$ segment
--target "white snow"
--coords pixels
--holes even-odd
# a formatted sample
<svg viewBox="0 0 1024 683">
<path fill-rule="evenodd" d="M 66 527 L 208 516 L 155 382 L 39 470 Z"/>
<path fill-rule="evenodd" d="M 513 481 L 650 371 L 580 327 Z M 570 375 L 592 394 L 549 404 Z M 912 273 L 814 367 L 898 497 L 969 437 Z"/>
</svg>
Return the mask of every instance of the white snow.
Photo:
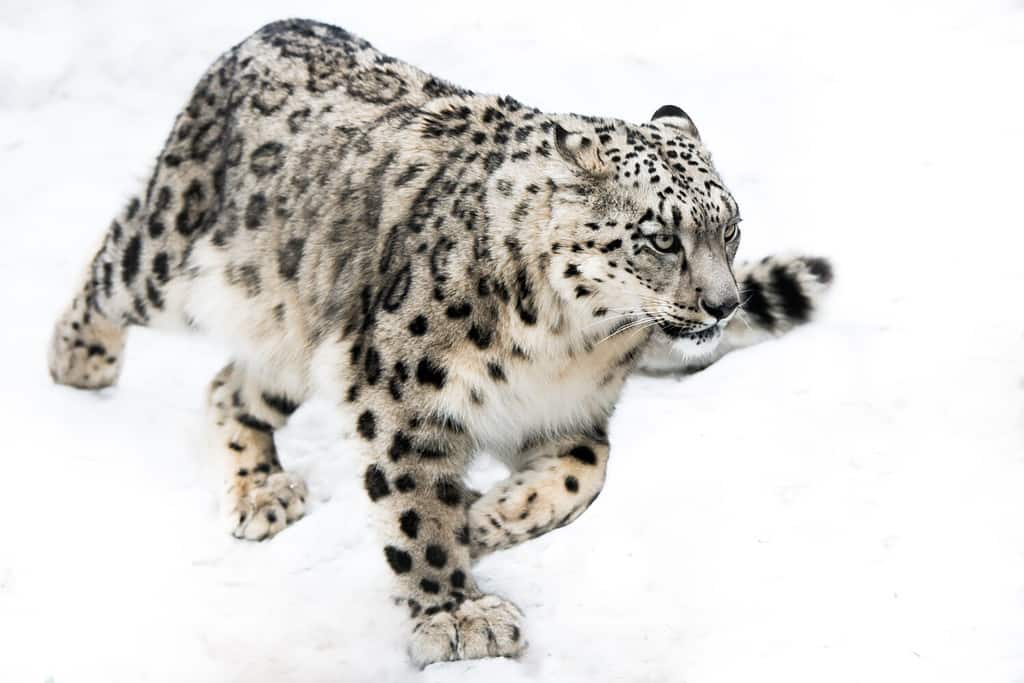
<svg viewBox="0 0 1024 683">
<path fill-rule="evenodd" d="M 2 448 L 0 511 L 0 681 L 412 681 L 931 682 L 1024 682 L 1024 416 L 1021 205 L 1024 150 L 1024 4 L 1019 0 L 816 2 L 812 0 L 634 3 L 607 8 L 602 3 L 372 3 L 57 2 L 6 0 L 0 8 L 0 353 Z M 238 543 L 219 528 L 211 488 L 203 478 L 201 397 L 225 355 L 202 341 L 133 331 L 121 384 L 95 395 L 52 385 L 45 370 L 45 341 L 91 250 L 128 193 L 141 183 L 191 85 L 217 54 L 262 24 L 288 13 L 344 25 L 392 54 L 479 91 L 507 92 L 534 106 L 644 120 L 661 104 L 676 103 L 691 113 L 744 211 L 744 257 L 794 249 L 834 257 L 837 287 L 822 320 L 776 342 L 739 352 L 686 380 L 635 378 L 629 385 L 612 424 L 613 456 L 605 494 L 576 524 L 479 564 L 481 583 L 523 606 L 531 648 L 525 658 L 436 665 L 419 674 L 405 659 L 403 615 L 389 603 L 389 574 L 366 521 L 368 506 L 340 419 L 325 405 L 304 406 L 282 437 L 282 459 L 308 479 L 314 500 L 310 516 L 267 544 Z M 482 463 L 475 479 L 492 480 L 500 473 Z"/>
</svg>

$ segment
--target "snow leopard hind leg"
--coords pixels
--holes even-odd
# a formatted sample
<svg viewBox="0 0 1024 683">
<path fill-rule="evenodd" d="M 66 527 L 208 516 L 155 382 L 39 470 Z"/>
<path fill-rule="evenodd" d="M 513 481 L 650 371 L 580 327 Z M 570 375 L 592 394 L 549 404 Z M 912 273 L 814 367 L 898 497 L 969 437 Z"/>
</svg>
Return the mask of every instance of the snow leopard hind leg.
<svg viewBox="0 0 1024 683">
<path fill-rule="evenodd" d="M 218 220 L 226 170 L 230 168 L 239 149 L 230 143 L 224 111 L 232 99 L 231 76 L 236 68 L 234 49 L 219 59 L 195 88 L 187 106 L 179 116 L 144 190 L 131 198 L 110 225 L 73 298 L 56 322 L 48 352 L 49 373 L 55 382 L 83 389 L 100 389 L 114 384 L 120 375 L 127 328 L 138 325 L 187 330 L 191 323 L 185 312 L 188 274 L 188 257 L 197 241 L 206 236 Z"/>
<path fill-rule="evenodd" d="M 213 379 L 208 390 L 207 413 L 212 433 L 208 444 L 223 474 L 222 512 L 228 529 L 236 538 L 259 541 L 270 538 L 303 516 L 306 510 L 307 488 L 302 478 L 284 470 L 278 458 L 273 433 L 283 426 L 300 405 L 294 397 L 267 389 L 259 379 L 259 373 L 249 371 L 243 363 L 236 361 L 227 365 Z"/>
</svg>

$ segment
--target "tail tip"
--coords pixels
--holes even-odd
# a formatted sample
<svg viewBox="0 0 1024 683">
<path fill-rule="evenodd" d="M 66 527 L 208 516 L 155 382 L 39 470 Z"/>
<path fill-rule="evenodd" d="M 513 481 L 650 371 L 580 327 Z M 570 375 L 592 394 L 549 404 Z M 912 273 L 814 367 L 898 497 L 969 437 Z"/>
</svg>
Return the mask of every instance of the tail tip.
<svg viewBox="0 0 1024 683">
<path fill-rule="evenodd" d="M 820 257 L 805 257 L 802 259 L 809 273 L 815 277 L 821 284 L 827 285 L 832 283 L 834 278 L 834 271 L 831 262 L 827 259 Z"/>
</svg>

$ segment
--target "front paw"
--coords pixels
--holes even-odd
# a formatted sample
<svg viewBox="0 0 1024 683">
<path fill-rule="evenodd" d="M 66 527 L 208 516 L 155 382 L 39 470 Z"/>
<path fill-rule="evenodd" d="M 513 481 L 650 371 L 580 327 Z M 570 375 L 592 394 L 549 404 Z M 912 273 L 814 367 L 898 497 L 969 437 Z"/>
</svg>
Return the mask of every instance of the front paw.
<svg viewBox="0 0 1024 683">
<path fill-rule="evenodd" d="M 479 557 L 490 552 L 511 546 L 550 530 L 556 522 L 555 500 L 562 492 L 552 491 L 547 477 L 537 471 L 520 474 L 489 491 L 472 505 L 468 512 L 471 553 L 473 557 Z"/>
<path fill-rule="evenodd" d="M 412 660 L 421 668 L 435 662 L 496 657 L 518 657 L 525 649 L 527 645 L 521 631 L 522 613 L 514 604 L 495 595 L 487 595 L 464 601 L 450 613 L 442 611 L 422 618 L 414 627 L 409 649 Z"/>
<path fill-rule="evenodd" d="M 305 483 L 298 477 L 287 472 L 278 472 L 269 476 L 263 484 L 251 486 L 234 505 L 229 513 L 228 522 L 235 537 L 248 540 L 264 540 L 273 536 L 304 515 L 307 490 Z"/>
</svg>

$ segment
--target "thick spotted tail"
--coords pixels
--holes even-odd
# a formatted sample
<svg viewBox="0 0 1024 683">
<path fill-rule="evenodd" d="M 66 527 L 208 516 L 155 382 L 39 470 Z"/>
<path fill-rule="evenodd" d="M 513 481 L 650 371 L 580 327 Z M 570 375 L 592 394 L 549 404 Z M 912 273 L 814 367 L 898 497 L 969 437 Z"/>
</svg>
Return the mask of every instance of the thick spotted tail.
<svg viewBox="0 0 1024 683">
<path fill-rule="evenodd" d="M 783 255 L 766 257 L 758 262 L 740 264 L 735 270 L 742 305 L 726 328 L 722 344 L 724 351 L 747 346 L 772 336 L 784 333 L 810 320 L 818 309 L 833 280 L 833 270 L 829 261 L 819 257 Z"/>
<path fill-rule="evenodd" d="M 657 374 L 696 370 L 711 364 L 727 353 L 777 336 L 811 320 L 820 307 L 833 279 L 833 270 L 830 262 L 824 258 L 792 255 L 768 256 L 759 261 L 739 264 L 734 269 L 739 289 L 741 305 L 725 328 L 722 340 L 713 354 L 692 358 L 676 355 L 667 344 L 652 344 L 640 362 L 640 371 Z"/>
</svg>

